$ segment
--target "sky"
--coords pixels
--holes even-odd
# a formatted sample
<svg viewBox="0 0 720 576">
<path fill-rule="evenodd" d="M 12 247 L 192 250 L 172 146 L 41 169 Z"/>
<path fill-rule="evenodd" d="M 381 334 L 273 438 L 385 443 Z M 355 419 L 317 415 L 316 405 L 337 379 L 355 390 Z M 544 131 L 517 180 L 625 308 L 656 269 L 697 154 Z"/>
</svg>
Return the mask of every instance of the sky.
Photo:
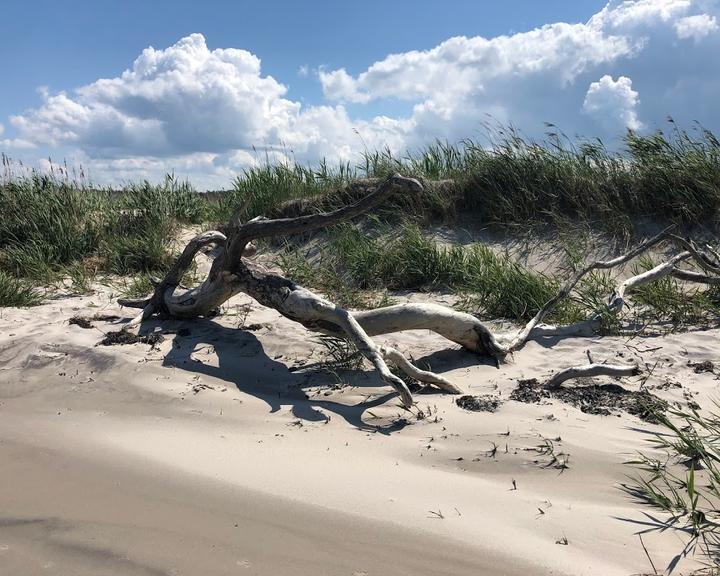
<svg viewBox="0 0 720 576">
<path fill-rule="evenodd" d="M 291 1 L 141 1 L 3 0 L 3 32 L 0 36 L 3 78 L 0 88 L 0 152 L 40 171 L 49 169 L 49 159 L 82 169 L 94 184 L 118 185 L 143 179 L 157 181 L 170 172 L 202 189 L 227 189 L 242 170 L 267 161 L 294 161 L 314 165 L 320 161 L 357 163 L 363 151 L 387 148 L 400 155 L 438 140 L 454 143 L 470 138 L 485 142 L 488 126 L 511 125 L 530 138 L 542 138 L 551 122 L 571 138 L 600 139 L 613 146 L 628 129 L 644 133 L 667 128 L 667 116 L 686 129 L 701 126 L 720 133 L 720 0 L 509 0 Z"/>
</svg>

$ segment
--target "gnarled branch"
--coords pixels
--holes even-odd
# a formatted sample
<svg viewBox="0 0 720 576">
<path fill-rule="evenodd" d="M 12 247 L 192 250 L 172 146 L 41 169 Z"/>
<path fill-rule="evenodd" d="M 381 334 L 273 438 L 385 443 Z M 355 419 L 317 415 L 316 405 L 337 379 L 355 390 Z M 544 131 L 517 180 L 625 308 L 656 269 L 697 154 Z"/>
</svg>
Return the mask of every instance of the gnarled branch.
<svg viewBox="0 0 720 576">
<path fill-rule="evenodd" d="M 246 257 L 254 249 L 251 240 L 308 232 L 347 220 L 370 210 L 395 190 L 410 194 L 418 193 L 423 187 L 417 180 L 395 175 L 378 182 L 366 182 L 369 192 L 354 203 L 330 212 L 275 219 L 256 218 L 248 222 L 240 222 L 246 207 L 240 208 L 232 218 L 227 237 L 220 232 L 212 231 L 201 234 L 190 241 L 163 280 L 156 282 L 154 295 L 143 299 L 121 299 L 121 305 L 142 308 L 142 312 L 129 323 L 127 327 L 134 327 L 156 313 L 174 317 L 189 318 L 206 315 L 236 294 L 244 292 L 262 304 L 314 331 L 349 339 L 373 365 L 382 379 L 396 389 L 406 407 L 411 405 L 412 397 L 405 383 L 389 370 L 388 361 L 413 378 L 452 393 L 461 391 L 443 376 L 413 366 L 399 351 L 387 346 L 378 346 L 371 338 L 377 335 L 416 329 L 430 330 L 473 352 L 493 356 L 499 363 L 507 355 L 521 349 L 528 340 L 548 336 L 563 337 L 595 333 L 601 310 L 582 322 L 563 326 L 551 326 L 540 323 L 561 301 L 569 296 L 580 281 L 593 270 L 614 268 L 622 265 L 664 241 L 670 240 L 685 250 L 652 269 L 625 280 L 609 298 L 605 312 L 617 315 L 624 308 L 626 295 L 641 286 L 671 274 L 680 279 L 711 284 L 720 283 L 720 258 L 708 247 L 709 254 L 690 241 L 674 235 L 667 229 L 616 258 L 592 262 L 573 274 L 558 291 L 521 330 L 511 335 L 496 335 L 476 317 L 435 304 L 402 304 L 371 310 L 351 313 Z M 209 245 L 215 245 L 215 256 L 210 273 L 203 283 L 191 289 L 178 291 L 181 279 L 200 250 Z M 616 374 L 637 369 L 603 365 L 564 370 L 553 378 L 552 385 L 579 375 Z M 678 263 L 692 258 L 707 274 L 677 269 Z"/>
</svg>

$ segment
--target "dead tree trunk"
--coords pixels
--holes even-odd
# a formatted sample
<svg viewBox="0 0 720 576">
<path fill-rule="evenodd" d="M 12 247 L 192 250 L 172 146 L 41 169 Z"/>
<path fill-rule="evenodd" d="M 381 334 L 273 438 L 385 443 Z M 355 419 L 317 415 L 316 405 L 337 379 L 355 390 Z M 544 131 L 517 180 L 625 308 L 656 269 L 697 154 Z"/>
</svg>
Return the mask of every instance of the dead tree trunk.
<svg viewBox="0 0 720 576">
<path fill-rule="evenodd" d="M 451 393 L 460 393 L 459 389 L 440 375 L 417 369 L 396 350 L 375 344 L 371 336 L 413 329 L 431 330 L 475 353 L 491 356 L 499 362 L 533 338 L 550 335 L 567 336 L 592 332 L 597 326 L 597 316 L 572 326 L 550 326 L 540 324 L 545 316 L 568 295 L 583 276 L 596 269 L 606 269 L 621 265 L 664 240 L 673 239 L 686 250 L 650 271 L 625 281 L 608 301 L 608 309 L 616 315 L 625 304 L 625 294 L 637 287 L 669 274 L 691 281 L 715 283 L 720 263 L 690 242 L 673 236 L 667 231 L 644 243 L 623 256 L 607 261 L 596 262 L 577 272 L 518 334 L 496 336 L 474 316 L 433 304 L 402 304 L 366 311 L 352 313 L 250 260 L 249 253 L 255 251 L 252 240 L 303 233 L 327 227 L 370 211 L 391 193 L 417 194 L 423 189 L 419 181 L 394 174 L 383 181 L 365 182 L 370 191 L 358 201 L 331 212 L 268 220 L 261 217 L 242 223 L 244 208 L 239 209 L 231 218 L 228 236 L 216 231 L 205 232 L 191 240 L 164 279 L 154 281 L 154 293 L 146 299 L 120 299 L 120 305 L 142 308 L 142 312 L 127 325 L 126 329 L 136 326 L 156 313 L 165 317 L 190 318 L 207 315 L 233 296 L 242 292 L 310 330 L 350 340 L 373 365 L 383 380 L 394 387 L 407 407 L 412 406 L 412 397 L 404 381 L 389 370 L 388 361 L 413 378 Z M 215 245 L 215 258 L 207 278 L 199 286 L 186 290 L 177 290 L 181 280 L 199 250 Z M 708 275 L 677 269 L 675 265 L 690 258 L 694 258 Z"/>
</svg>

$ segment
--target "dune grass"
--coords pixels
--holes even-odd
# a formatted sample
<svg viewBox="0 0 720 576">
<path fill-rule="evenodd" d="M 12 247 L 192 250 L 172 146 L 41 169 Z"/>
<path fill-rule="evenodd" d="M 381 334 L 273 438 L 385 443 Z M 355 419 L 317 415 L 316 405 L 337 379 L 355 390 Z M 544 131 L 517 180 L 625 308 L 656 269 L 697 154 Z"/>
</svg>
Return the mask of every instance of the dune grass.
<svg viewBox="0 0 720 576">
<path fill-rule="evenodd" d="M 559 283 L 556 279 L 528 270 L 506 255 L 499 255 L 485 245 L 477 243 L 466 247 L 457 245 L 443 246 L 428 238 L 416 224 L 406 222 L 395 237 L 388 236 L 386 227 L 383 234 L 370 234 L 351 225 L 339 226 L 332 230 L 327 240 L 312 259 L 306 258 L 302 251 L 291 246 L 279 255 L 277 262 L 287 275 L 301 283 L 318 288 L 334 300 L 358 307 L 364 307 L 364 302 L 347 297 L 348 292 L 357 294 L 361 291 L 403 290 L 424 291 L 450 291 L 459 296 L 459 307 L 487 317 L 529 320 L 557 291 Z M 552 313 L 551 319 L 570 322 L 580 320 L 584 311 L 572 300 L 567 300 Z"/>
<path fill-rule="evenodd" d="M 372 215 L 380 225 L 390 222 L 403 231 L 389 247 L 349 226 L 334 231 L 326 259 L 324 283 L 350 301 L 355 287 L 398 289 L 449 289 L 470 294 L 481 311 L 499 316 L 525 319 L 557 285 L 556 280 L 527 272 L 507 258 L 493 254 L 485 246 L 439 248 L 425 239 L 418 228 L 435 222 L 518 228 L 547 227 L 560 232 L 578 224 L 628 239 L 638 223 L 677 224 L 687 227 L 713 224 L 720 208 L 720 142 L 707 130 L 681 131 L 671 123 L 668 134 L 625 134 L 623 151 L 612 152 L 600 142 L 573 142 L 552 131 L 542 143 L 528 139 L 511 129 L 498 129 L 486 144 L 468 140 L 456 145 L 439 142 L 400 157 L 388 151 L 365 152 L 359 165 L 341 164 L 333 168 L 324 162 L 314 167 L 291 164 L 269 164 L 248 169 L 236 178 L 230 191 L 209 195 L 195 193 L 190 185 L 169 176 L 161 184 L 139 183 L 116 191 L 97 189 L 64 173 L 13 176 L 3 156 L 4 176 L 0 177 L 0 268 L 6 276 L 44 286 L 67 276 L 81 289 L 97 272 L 127 275 L 162 273 L 173 259 L 169 247 L 179 225 L 203 223 L 212 228 L 226 222 L 238 205 L 247 205 L 246 216 L 273 215 L 285 200 L 303 199 L 303 211 L 333 208 L 352 200 L 355 193 L 344 186 L 359 178 L 380 177 L 395 171 L 422 179 L 426 189 L 417 197 L 393 196 Z M 286 253 L 284 265 L 302 279 L 302 265 Z M 555 314 L 566 319 L 576 314 L 569 305 Z"/>
<path fill-rule="evenodd" d="M 9 275 L 0 269 L 0 307 L 21 307 L 32 306 L 40 303 L 42 299 L 42 295 L 27 282 Z"/>
<path fill-rule="evenodd" d="M 556 132 L 549 132 L 546 140 L 538 142 L 524 137 L 512 128 L 499 129 L 486 143 L 468 140 L 456 145 L 438 142 L 415 153 L 399 156 L 387 151 L 366 152 L 354 175 L 346 168 L 342 176 L 376 177 L 398 172 L 428 181 L 442 181 L 442 186 L 428 185 L 420 198 L 390 200 L 401 212 L 428 220 L 466 218 L 485 224 L 509 225 L 552 224 L 559 220 L 583 221 L 607 230 L 631 235 L 636 222 L 652 220 L 691 226 L 710 221 L 716 216 L 720 207 L 720 143 L 712 133 L 699 127 L 689 132 L 680 130 L 671 120 L 668 131 L 645 135 L 627 132 L 620 150 L 612 151 L 601 141 L 572 141 Z"/>
<path fill-rule="evenodd" d="M 179 224 L 200 222 L 206 219 L 208 202 L 200 201 L 189 185 L 168 177 L 160 186 L 147 183 L 125 187 L 122 191 L 98 190 L 56 177 L 35 175 L 9 180 L 0 185 L 0 269 L 6 277 L 29 280 L 38 285 L 51 284 L 61 278 L 69 277 L 75 285 L 85 284 L 89 278 L 102 271 L 116 274 L 149 273 L 165 270 L 173 259 L 167 248 Z"/>
<path fill-rule="evenodd" d="M 655 449 L 652 454 L 641 453 L 626 463 L 638 472 L 632 476 L 629 483 L 622 485 L 622 489 L 642 503 L 662 512 L 663 516 L 649 514 L 645 516 L 646 532 L 674 529 L 687 535 L 687 545 L 671 562 L 671 566 L 685 555 L 691 555 L 697 547 L 708 562 L 708 575 L 720 568 L 720 416 L 717 404 L 715 410 L 702 413 L 692 408 L 672 410 L 667 414 L 656 415 L 662 429 L 649 440 Z"/>
<path fill-rule="evenodd" d="M 323 162 L 315 168 L 294 164 L 269 165 L 247 170 L 235 180 L 233 190 L 222 196 L 216 215 L 226 219 L 234 208 L 250 197 L 248 216 L 267 215 L 282 201 L 299 198 L 308 199 L 318 210 L 331 208 L 349 200 L 347 194 L 323 194 L 358 178 L 379 177 L 396 172 L 420 178 L 426 183 L 425 190 L 419 197 L 392 197 L 377 211 L 387 218 L 415 218 L 424 222 L 469 219 L 485 225 L 552 225 L 559 221 L 581 221 L 612 232 L 631 235 L 637 223 L 651 221 L 693 226 L 712 221 L 720 208 L 720 142 L 711 132 L 700 127 L 685 132 L 670 121 L 667 131 L 644 135 L 627 132 L 620 150 L 611 150 L 600 140 L 571 140 L 549 128 L 547 138 L 541 142 L 526 138 L 511 128 L 501 128 L 489 135 L 487 142 L 467 140 L 455 145 L 437 142 L 417 151 L 398 156 L 388 150 L 366 151 L 357 166 L 342 163 L 333 169 Z"/>
</svg>

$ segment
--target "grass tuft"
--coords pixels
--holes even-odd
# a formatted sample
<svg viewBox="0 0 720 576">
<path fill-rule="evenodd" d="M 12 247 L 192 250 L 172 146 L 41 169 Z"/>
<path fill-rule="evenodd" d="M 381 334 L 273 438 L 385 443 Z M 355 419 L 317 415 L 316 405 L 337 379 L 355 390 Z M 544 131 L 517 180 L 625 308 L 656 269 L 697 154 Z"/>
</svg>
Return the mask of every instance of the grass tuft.
<svg viewBox="0 0 720 576">
<path fill-rule="evenodd" d="M 25 307 L 39 304 L 42 300 L 42 295 L 25 281 L 15 278 L 0 270 L 0 307 Z"/>
<path fill-rule="evenodd" d="M 650 456 L 641 452 L 635 459 L 626 463 L 639 471 L 639 475 L 633 476 L 632 483 L 623 486 L 624 490 L 642 502 L 665 513 L 665 518 L 652 517 L 655 530 L 662 531 L 672 528 L 687 533 L 691 537 L 685 551 L 699 547 L 716 569 L 720 564 L 720 416 L 717 412 L 701 413 L 694 409 L 670 411 L 666 414 L 657 414 L 657 420 L 665 430 L 655 435 L 651 440 L 657 455 Z"/>
<path fill-rule="evenodd" d="M 321 250 L 321 256 L 311 263 L 296 251 L 288 250 L 277 261 L 288 276 L 299 282 L 313 286 L 335 295 L 340 291 L 337 287 L 344 286 L 351 290 L 432 290 L 453 291 L 463 296 L 463 307 L 487 316 L 524 320 L 533 316 L 545 302 L 555 294 L 558 288 L 558 282 L 546 276 L 527 270 L 508 256 L 499 255 L 483 244 L 475 244 L 468 247 L 439 245 L 424 235 L 417 225 L 406 222 L 394 239 L 388 240 L 387 235 L 373 236 L 351 225 L 337 227 Z M 560 305 L 554 313 L 555 319 L 580 319 L 580 313 L 571 301 Z"/>
</svg>

